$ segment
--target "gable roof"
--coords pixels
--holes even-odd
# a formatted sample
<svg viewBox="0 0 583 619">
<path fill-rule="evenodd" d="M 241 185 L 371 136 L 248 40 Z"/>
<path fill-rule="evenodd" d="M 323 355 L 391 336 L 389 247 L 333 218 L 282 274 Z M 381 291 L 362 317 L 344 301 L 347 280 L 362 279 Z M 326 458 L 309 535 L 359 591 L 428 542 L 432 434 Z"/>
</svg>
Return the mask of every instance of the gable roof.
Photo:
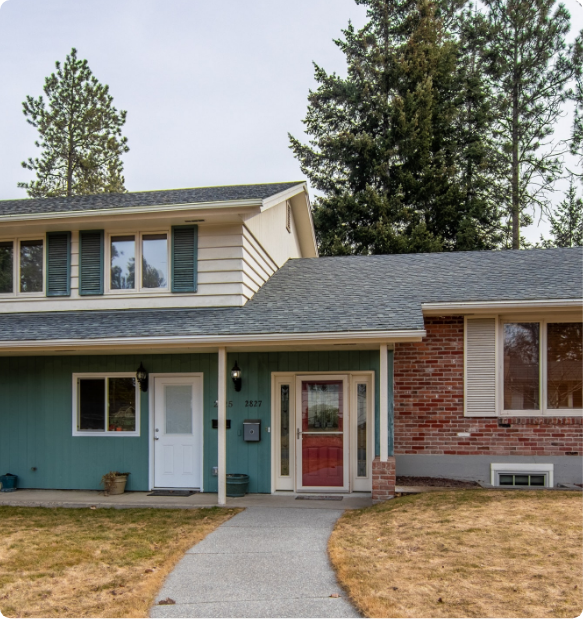
<svg viewBox="0 0 583 619">
<path fill-rule="evenodd" d="M 250 185 L 242 185 L 207 187 L 154 191 L 119 193 L 105 193 L 67 197 L 8 200 L 0 201 L 0 216 L 10 216 L 39 214 L 77 212 L 116 209 L 207 203 L 220 203 L 238 201 L 255 201 L 260 202 L 270 197 L 302 184 L 303 181 Z"/>
<path fill-rule="evenodd" d="M 196 336 L 242 336 L 376 332 L 405 331 L 420 332 L 424 329 L 422 303 L 517 301 L 581 300 L 583 296 L 583 248 L 561 249 L 338 257 L 290 260 L 274 274 L 245 306 L 240 308 L 123 310 L 27 313 L 0 315 L 0 341 L 98 340 L 104 338 L 148 338 Z"/>
</svg>

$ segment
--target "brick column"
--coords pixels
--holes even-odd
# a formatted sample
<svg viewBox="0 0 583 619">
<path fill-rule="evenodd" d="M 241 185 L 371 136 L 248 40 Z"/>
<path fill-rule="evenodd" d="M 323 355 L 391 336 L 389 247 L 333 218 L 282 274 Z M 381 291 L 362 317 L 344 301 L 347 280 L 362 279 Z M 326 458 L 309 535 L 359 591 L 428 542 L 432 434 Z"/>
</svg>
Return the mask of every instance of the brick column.
<svg viewBox="0 0 583 619">
<path fill-rule="evenodd" d="M 373 460 L 372 467 L 372 497 L 373 503 L 379 503 L 386 500 L 394 498 L 395 493 L 396 475 L 395 458 L 390 456 L 386 462 L 382 462 L 378 456 Z"/>
</svg>

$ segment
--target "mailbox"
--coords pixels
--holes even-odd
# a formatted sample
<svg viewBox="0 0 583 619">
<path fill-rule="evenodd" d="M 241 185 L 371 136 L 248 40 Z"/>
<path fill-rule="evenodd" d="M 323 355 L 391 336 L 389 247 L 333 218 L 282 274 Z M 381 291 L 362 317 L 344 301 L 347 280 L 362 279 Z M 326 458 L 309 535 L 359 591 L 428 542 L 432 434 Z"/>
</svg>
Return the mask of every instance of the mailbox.
<svg viewBox="0 0 583 619">
<path fill-rule="evenodd" d="M 246 419 L 243 423 L 243 437 L 245 441 L 251 442 L 255 442 L 260 441 L 261 437 L 261 420 L 257 419 Z"/>
</svg>

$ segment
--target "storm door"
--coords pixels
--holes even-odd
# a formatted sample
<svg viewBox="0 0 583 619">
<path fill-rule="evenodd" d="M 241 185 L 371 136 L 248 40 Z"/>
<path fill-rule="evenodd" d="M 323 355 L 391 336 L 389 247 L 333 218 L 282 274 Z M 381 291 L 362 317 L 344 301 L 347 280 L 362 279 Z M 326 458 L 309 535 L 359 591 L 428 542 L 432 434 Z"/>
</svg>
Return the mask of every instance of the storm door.
<svg viewBox="0 0 583 619">
<path fill-rule="evenodd" d="M 296 385 L 296 462 L 297 468 L 296 485 L 298 491 L 334 491 L 345 492 L 349 491 L 348 440 L 348 382 L 346 376 L 309 376 L 298 378 Z"/>
</svg>

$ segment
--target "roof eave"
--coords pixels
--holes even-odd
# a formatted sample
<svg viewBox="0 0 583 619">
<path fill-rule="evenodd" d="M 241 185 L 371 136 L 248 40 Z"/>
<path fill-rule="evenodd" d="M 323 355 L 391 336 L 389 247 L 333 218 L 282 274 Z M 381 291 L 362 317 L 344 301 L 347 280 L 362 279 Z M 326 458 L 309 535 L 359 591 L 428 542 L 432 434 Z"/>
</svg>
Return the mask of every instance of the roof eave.
<svg viewBox="0 0 583 619">
<path fill-rule="evenodd" d="M 571 310 L 583 307 L 583 298 L 577 299 L 550 299 L 528 300 L 483 301 L 470 301 L 440 302 L 422 303 L 422 310 L 425 315 L 441 315 L 445 312 L 458 312 L 462 314 L 474 312 L 502 312 L 512 310 L 530 310 L 561 309 Z"/>
<path fill-rule="evenodd" d="M 255 346 L 259 345 L 273 347 L 303 344 L 308 345 L 323 343 L 327 345 L 368 344 L 384 344 L 396 342 L 419 342 L 427 335 L 424 329 L 412 329 L 410 330 L 386 330 L 382 331 L 294 333 L 283 334 L 279 333 L 231 335 L 169 336 L 87 339 L 34 340 L 16 341 L 0 341 L 0 356 L 6 356 L 14 352 L 30 352 L 51 351 L 58 352 L 62 349 L 72 352 L 89 349 L 121 349 L 125 350 L 146 348 L 150 350 L 157 348 L 191 348 L 204 347 Z"/>
<path fill-rule="evenodd" d="M 220 209 L 232 209 L 261 208 L 263 202 L 260 198 L 247 200 L 239 200 L 216 202 L 173 204 L 128 207 L 122 208 L 111 208 L 43 213 L 35 213 L 0 215 L 0 222 L 21 222 L 58 219 L 112 216 L 134 214 L 158 214 L 179 211 L 200 211 L 209 209 L 213 211 Z"/>
</svg>

